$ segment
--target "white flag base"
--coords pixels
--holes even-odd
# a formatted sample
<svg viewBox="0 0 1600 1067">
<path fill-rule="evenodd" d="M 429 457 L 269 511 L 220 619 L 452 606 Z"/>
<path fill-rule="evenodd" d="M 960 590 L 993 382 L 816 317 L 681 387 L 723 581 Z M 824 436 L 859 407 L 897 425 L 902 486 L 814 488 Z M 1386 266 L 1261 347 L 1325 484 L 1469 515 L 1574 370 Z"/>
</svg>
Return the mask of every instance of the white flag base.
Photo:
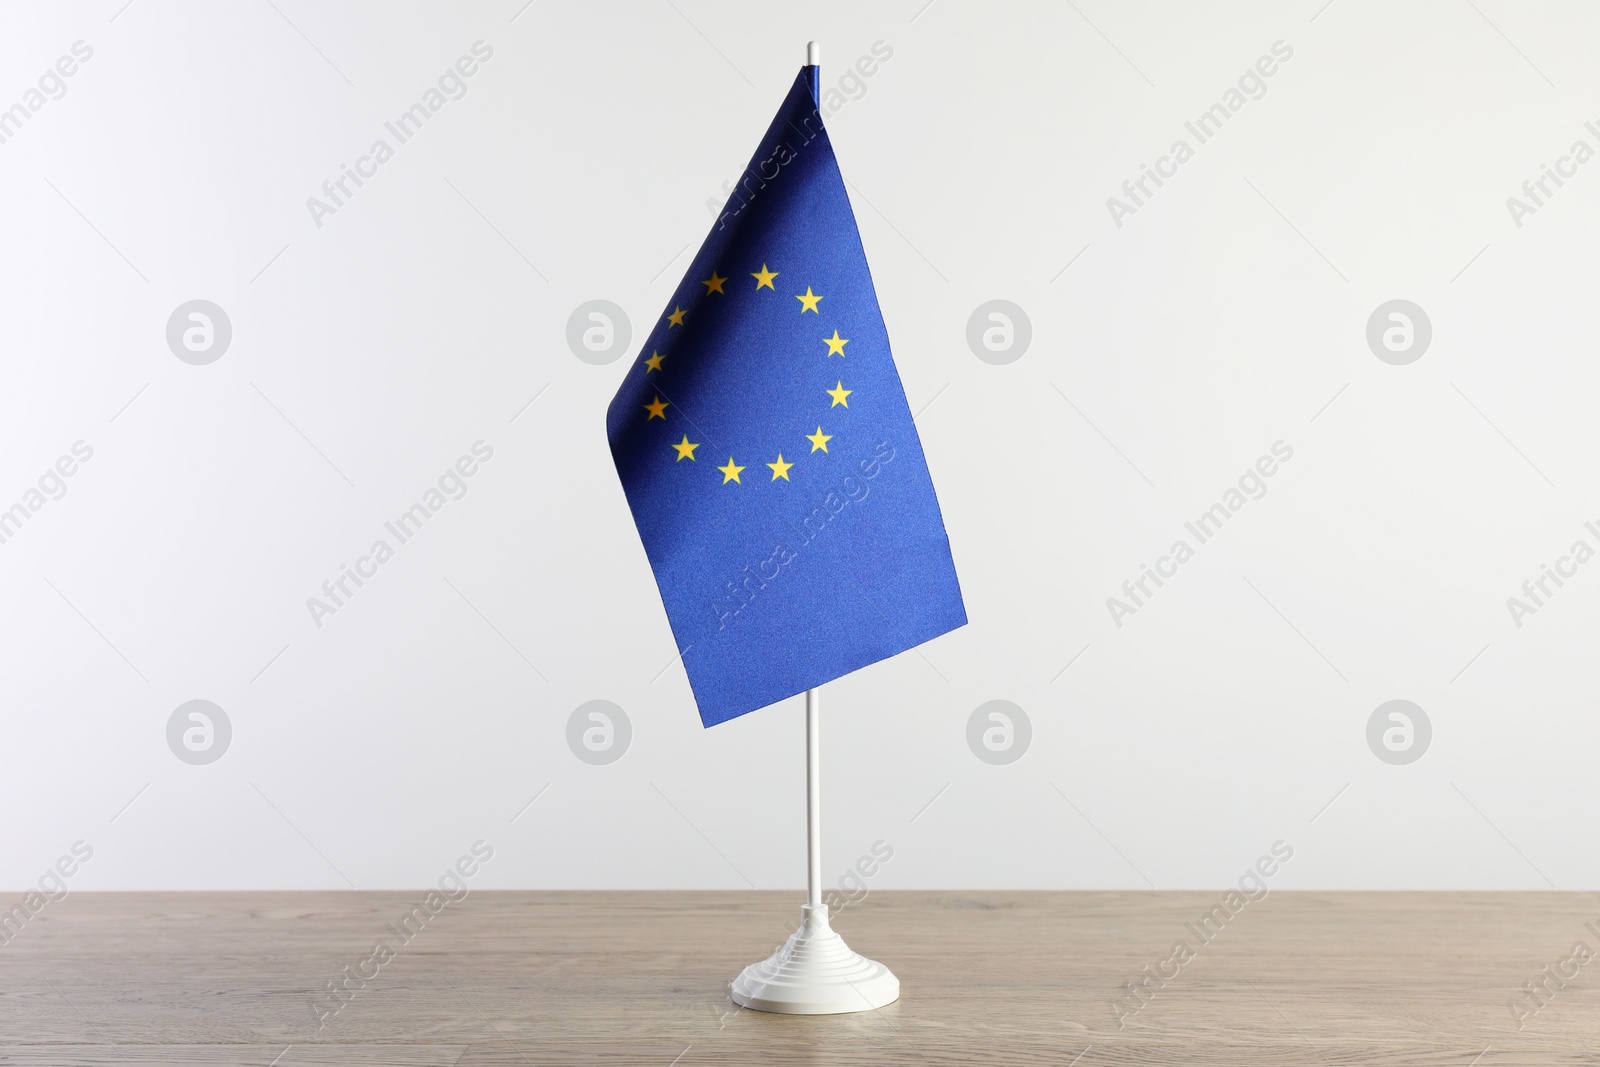
<svg viewBox="0 0 1600 1067">
<path fill-rule="evenodd" d="M 900 981 L 886 966 L 853 952 L 829 924 L 827 905 L 802 905 L 803 924 L 771 958 L 748 966 L 731 985 L 731 997 L 737 1005 L 766 1012 L 813 1015 L 848 1013 L 876 1009 L 899 999 Z"/>
</svg>

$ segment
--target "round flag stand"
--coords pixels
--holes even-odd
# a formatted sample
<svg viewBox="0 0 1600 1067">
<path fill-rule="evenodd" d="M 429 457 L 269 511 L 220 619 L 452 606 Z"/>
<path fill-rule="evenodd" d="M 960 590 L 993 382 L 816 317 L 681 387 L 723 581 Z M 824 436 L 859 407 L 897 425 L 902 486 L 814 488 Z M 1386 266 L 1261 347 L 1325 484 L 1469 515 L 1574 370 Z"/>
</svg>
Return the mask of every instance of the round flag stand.
<svg viewBox="0 0 1600 1067">
<path fill-rule="evenodd" d="M 815 688 L 806 691 L 807 765 L 808 901 L 802 908 L 802 924 L 777 953 L 765 960 L 748 966 L 730 986 L 734 1003 L 757 1010 L 790 1014 L 837 1014 L 876 1009 L 899 999 L 899 979 L 884 965 L 853 952 L 829 924 L 829 908 L 822 902 L 821 881 L 819 729 L 819 690 Z M 812 43 L 807 51 L 810 66 L 817 63 L 816 44 Z"/>
</svg>

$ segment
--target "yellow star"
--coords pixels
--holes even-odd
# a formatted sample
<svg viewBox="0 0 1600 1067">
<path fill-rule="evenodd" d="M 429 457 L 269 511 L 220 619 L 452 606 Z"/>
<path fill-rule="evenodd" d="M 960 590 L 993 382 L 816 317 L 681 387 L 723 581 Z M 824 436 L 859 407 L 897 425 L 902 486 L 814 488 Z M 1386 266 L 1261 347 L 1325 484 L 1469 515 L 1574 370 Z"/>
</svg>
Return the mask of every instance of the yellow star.
<svg viewBox="0 0 1600 1067">
<path fill-rule="evenodd" d="M 646 421 L 657 418 L 665 419 L 665 409 L 670 406 L 668 402 L 663 402 L 657 394 L 654 403 L 643 406 L 650 413 Z"/>
<path fill-rule="evenodd" d="M 751 273 L 751 276 L 757 280 L 757 289 L 766 288 L 775 290 L 772 280 L 778 276 L 778 272 L 771 272 L 764 262 L 761 272 Z"/>
<path fill-rule="evenodd" d="M 780 477 L 787 481 L 789 480 L 788 470 L 795 464 L 785 462 L 780 452 L 776 462 L 767 464 L 773 471 L 772 481 L 778 480 Z"/>
<path fill-rule="evenodd" d="M 831 357 L 832 355 L 837 354 L 844 358 L 845 354 L 844 347 L 847 344 L 849 339 L 844 339 L 840 337 L 836 328 L 831 338 L 823 338 L 824 342 L 828 345 L 829 349 L 827 355 Z"/>
<path fill-rule="evenodd" d="M 819 313 L 818 303 L 822 297 L 813 293 L 812 289 L 809 285 L 804 295 L 797 295 L 796 299 L 800 300 L 802 304 L 802 313 L 808 310 L 814 313 Z"/>
<path fill-rule="evenodd" d="M 854 391 L 843 389 L 842 381 L 837 384 L 835 389 L 825 391 L 834 399 L 830 407 L 843 405 L 842 406 L 848 407 L 848 402 L 846 398 Z"/>
<path fill-rule="evenodd" d="M 688 458 L 692 461 L 695 461 L 694 450 L 700 445 L 697 443 L 690 443 L 685 433 L 681 442 L 677 444 L 672 444 L 669 446 L 677 450 L 677 461 L 681 461 L 684 458 Z"/>
<path fill-rule="evenodd" d="M 654 350 L 651 356 L 645 362 L 647 369 L 647 374 L 651 371 L 662 371 L 661 363 L 665 357 Z"/>
<path fill-rule="evenodd" d="M 720 277 L 714 269 L 711 279 L 702 281 L 701 284 L 707 287 L 707 295 L 714 293 L 726 295 L 723 289 L 723 285 L 728 279 L 724 277 Z"/>
<path fill-rule="evenodd" d="M 832 435 L 825 435 L 819 425 L 817 431 L 814 435 L 806 435 L 808 440 L 812 442 L 812 452 L 819 450 L 827 452 L 827 443 L 831 438 Z"/>
<path fill-rule="evenodd" d="M 716 468 L 725 475 L 723 485 L 732 482 L 742 484 L 739 475 L 746 467 L 736 465 L 732 456 L 730 455 L 728 465 Z"/>
<path fill-rule="evenodd" d="M 669 325 L 669 329 L 675 326 L 679 326 L 684 325 L 685 310 L 679 308 L 675 304 L 674 311 L 668 317 Z"/>
</svg>

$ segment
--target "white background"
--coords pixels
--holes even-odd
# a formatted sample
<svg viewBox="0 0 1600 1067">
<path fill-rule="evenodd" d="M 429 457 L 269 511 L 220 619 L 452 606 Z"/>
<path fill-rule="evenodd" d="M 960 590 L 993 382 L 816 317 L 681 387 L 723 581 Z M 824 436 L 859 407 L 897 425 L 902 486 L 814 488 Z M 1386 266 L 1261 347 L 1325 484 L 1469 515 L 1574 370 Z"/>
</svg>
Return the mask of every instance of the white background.
<svg viewBox="0 0 1600 1067">
<path fill-rule="evenodd" d="M 1599 801 L 1594 656 L 1600 565 L 1591 563 L 1518 629 L 1505 602 L 1600 518 L 1593 329 L 1600 162 L 1589 163 L 1519 229 L 1505 203 L 1600 118 L 1599 11 L 1576 3 L 1436 2 L 982 5 L 949 0 L 755 7 L 725 3 L 342 5 L 107 0 L 87 5 L 7 5 L 0 15 L 0 108 L 12 105 L 79 39 L 94 55 L 0 150 L 0 508 L 13 504 L 80 438 L 95 455 L 0 551 L 1 887 L 20 892 L 78 838 L 95 848 L 74 889 L 384 887 L 425 885 L 480 837 L 496 847 L 477 887 L 793 888 L 803 885 L 803 731 L 799 699 L 703 731 L 605 445 L 602 414 L 628 363 L 582 363 L 566 346 L 566 319 L 585 300 L 614 300 L 644 336 L 795 75 L 807 38 L 821 41 L 827 87 L 879 40 L 894 54 L 829 121 L 949 528 L 971 625 L 825 689 L 826 880 L 882 839 L 895 849 L 873 887 L 1205 887 L 1229 884 L 1278 838 L 1295 848 L 1273 887 L 1581 889 L 1600 881 L 1590 815 Z M 495 458 L 335 616 L 314 625 L 305 602 L 480 439 Z M 1105 603 L 1280 439 L 1295 456 L 1138 614 L 1115 626 Z M 305 204 L 480 39 L 494 57 L 338 211 L 316 226 Z M 607 767 L 581 763 L 566 745 L 567 717 L 589 699 L 615 700 L 632 720 L 632 748 Z M 234 339 L 216 363 L 189 366 L 166 346 L 168 315 L 196 297 L 226 309 Z M 1367 747 L 1368 716 L 1395 697 L 1426 709 L 1434 740 L 1419 762 L 1392 767 Z M 991 698 L 1024 707 L 1034 738 L 1022 760 L 993 767 L 968 750 L 967 718 Z M 191 767 L 167 748 L 167 718 L 191 698 L 224 707 L 234 736 L 218 762 Z M 1374 308 L 1399 297 L 1426 309 L 1434 341 L 1414 364 L 1380 362 L 1364 337 Z M 996 297 L 1026 309 L 1033 344 L 1011 365 L 982 363 L 966 344 L 967 317 Z M 1208 144 L 1183 130 L 1280 39 L 1294 54 Z M 1182 136 L 1196 156 L 1119 228 L 1105 201 Z"/>
</svg>

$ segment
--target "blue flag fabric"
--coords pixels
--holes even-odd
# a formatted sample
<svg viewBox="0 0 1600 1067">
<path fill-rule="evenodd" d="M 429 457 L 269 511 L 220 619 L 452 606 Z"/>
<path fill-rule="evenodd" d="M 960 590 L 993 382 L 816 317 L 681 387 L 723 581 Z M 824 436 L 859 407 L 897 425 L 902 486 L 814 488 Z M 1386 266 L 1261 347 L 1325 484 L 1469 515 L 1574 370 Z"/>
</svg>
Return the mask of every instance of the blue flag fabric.
<svg viewBox="0 0 1600 1067">
<path fill-rule="evenodd" d="M 708 727 L 804 691 L 965 625 L 966 615 L 941 513 L 891 350 L 853 213 L 818 106 L 818 67 L 802 69 L 740 181 L 609 407 L 606 426 L 615 464 L 661 594 L 704 725 Z"/>
</svg>

